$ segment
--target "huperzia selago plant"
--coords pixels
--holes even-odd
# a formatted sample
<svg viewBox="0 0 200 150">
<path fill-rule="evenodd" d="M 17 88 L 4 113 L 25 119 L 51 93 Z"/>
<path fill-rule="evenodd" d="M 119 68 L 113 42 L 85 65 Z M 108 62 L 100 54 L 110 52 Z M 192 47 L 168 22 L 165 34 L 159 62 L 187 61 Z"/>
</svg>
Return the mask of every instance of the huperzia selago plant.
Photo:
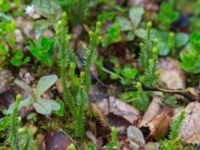
<svg viewBox="0 0 200 150">
<path fill-rule="evenodd" d="M 73 62 L 73 58 L 76 58 L 75 54 L 74 54 L 70 45 L 70 39 L 71 37 L 68 31 L 67 14 L 64 12 L 60 21 L 58 21 L 56 30 L 57 44 L 59 49 L 58 52 L 58 65 L 60 68 L 60 72 L 61 84 L 63 88 L 64 98 L 65 103 L 68 107 L 74 119 L 75 127 L 75 133 L 76 137 L 80 137 L 84 135 L 84 111 L 85 109 L 88 105 L 88 94 L 90 90 L 91 79 L 90 78 L 90 67 L 96 58 L 95 56 L 97 47 L 100 41 L 101 37 L 99 36 L 101 27 L 101 23 L 97 22 L 96 28 L 94 32 L 90 30 L 89 34 L 90 40 L 88 48 L 86 51 L 85 57 L 84 68 L 83 67 L 84 72 L 82 71 L 79 78 L 76 77 L 74 72 L 76 67 L 75 68 L 75 64 L 71 63 Z M 67 80 L 69 80 L 69 79 L 73 82 L 70 86 L 67 84 Z M 74 78 L 80 82 L 75 82 Z"/>
<path fill-rule="evenodd" d="M 148 22 L 146 27 L 147 32 L 146 37 L 142 43 L 140 43 L 139 65 L 140 69 L 141 67 L 141 72 L 138 78 L 135 78 L 132 82 L 136 87 L 137 91 L 133 91 L 122 93 L 121 98 L 127 102 L 131 104 L 141 112 L 144 113 L 147 108 L 149 104 L 149 95 L 147 91 L 144 91 L 142 87 L 144 86 L 149 88 L 156 87 L 158 83 L 159 75 L 158 66 L 157 68 L 158 62 L 158 54 L 157 45 L 159 41 L 157 39 L 153 40 L 151 38 L 151 33 L 152 23 L 150 22 Z M 136 80 L 137 82 L 134 81 Z"/>
<path fill-rule="evenodd" d="M 13 110 L 11 114 L 4 117 L 3 122 L 2 121 L 0 122 L 5 123 L 3 127 L 1 124 L 1 131 L 8 129 L 7 139 L 6 141 L 10 146 L 13 150 L 32 150 L 32 149 L 36 150 L 37 148 L 33 139 L 33 134 L 31 130 L 25 127 L 22 127 L 22 124 L 21 117 L 19 117 L 17 113 L 18 113 L 19 106 L 22 99 L 22 97 L 19 93 L 16 97 L 16 100 L 13 106 Z M 5 149 L 7 149 L 6 146 Z"/>
<path fill-rule="evenodd" d="M 156 48 L 158 41 L 155 39 L 153 42 L 150 37 L 151 37 L 151 32 L 152 24 L 153 23 L 149 22 L 147 24 L 147 35 L 145 41 L 144 39 L 144 43 L 140 43 L 140 47 L 141 51 L 140 50 L 139 65 L 141 69 L 142 67 L 143 75 L 141 75 L 139 79 L 145 86 L 150 87 L 155 86 L 158 81 L 159 73 L 157 66 L 158 60 L 158 53 L 157 46 Z"/>
</svg>

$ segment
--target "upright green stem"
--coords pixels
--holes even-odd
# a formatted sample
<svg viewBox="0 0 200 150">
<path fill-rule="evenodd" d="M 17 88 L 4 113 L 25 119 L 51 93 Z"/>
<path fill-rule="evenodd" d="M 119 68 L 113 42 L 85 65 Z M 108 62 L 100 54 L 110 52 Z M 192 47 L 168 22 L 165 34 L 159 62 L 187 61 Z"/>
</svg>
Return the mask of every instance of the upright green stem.
<svg viewBox="0 0 200 150">
<path fill-rule="evenodd" d="M 22 100 L 22 96 L 20 94 L 16 96 L 16 101 L 14 107 L 14 109 L 11 115 L 11 134 L 10 132 L 11 136 L 10 134 L 11 138 L 11 145 L 14 150 L 19 150 L 18 135 L 17 136 L 18 124 L 17 113 L 20 101 Z"/>
</svg>

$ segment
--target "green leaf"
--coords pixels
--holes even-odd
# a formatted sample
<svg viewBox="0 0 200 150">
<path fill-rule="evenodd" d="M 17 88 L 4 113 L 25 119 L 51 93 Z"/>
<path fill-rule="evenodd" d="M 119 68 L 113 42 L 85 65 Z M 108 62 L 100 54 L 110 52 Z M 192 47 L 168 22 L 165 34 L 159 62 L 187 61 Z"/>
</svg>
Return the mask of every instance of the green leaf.
<svg viewBox="0 0 200 150">
<path fill-rule="evenodd" d="M 189 38 L 188 34 L 184 33 L 179 33 L 175 35 L 175 44 L 177 48 L 179 48 L 185 45 L 186 45 L 189 40 Z"/>
<path fill-rule="evenodd" d="M 164 56 L 168 55 L 170 51 L 170 49 L 167 43 L 163 42 L 159 42 L 157 46 L 159 54 L 159 55 Z"/>
<path fill-rule="evenodd" d="M 10 116 L 7 116 L 1 119 L 0 120 L 0 131 L 4 131 L 10 124 Z"/>
<path fill-rule="evenodd" d="M 114 15 L 114 13 L 112 12 L 104 12 L 98 16 L 98 21 L 99 21 L 103 24 L 107 21 L 111 21 L 113 19 Z"/>
<path fill-rule="evenodd" d="M 15 57 L 12 57 L 11 61 L 12 65 L 16 66 L 17 67 L 18 67 L 30 61 L 30 59 L 31 58 L 27 57 L 23 60 L 24 55 L 22 51 L 17 51 L 17 53 L 13 56 Z"/>
<path fill-rule="evenodd" d="M 49 76 L 45 76 L 41 77 L 37 85 L 36 89 L 36 93 L 39 98 L 47 89 L 49 89 L 54 83 L 55 85 L 56 79 L 57 81 L 57 76 L 55 75 L 47 75 Z"/>
<path fill-rule="evenodd" d="M 56 111 L 60 109 L 60 105 L 55 101 L 54 100 L 50 100 L 40 99 L 38 102 L 33 104 L 34 107 L 37 112 L 44 115 L 48 115 L 51 114 L 52 111 Z"/>
<path fill-rule="evenodd" d="M 173 22 L 174 22 L 178 19 L 179 15 L 178 12 L 174 11 L 172 5 L 170 3 L 164 2 L 163 2 L 160 7 L 160 11 L 158 15 L 157 14 L 156 19 L 160 24 L 161 28 L 165 30 L 169 29 L 169 28 Z"/>
<path fill-rule="evenodd" d="M 39 113 L 44 115 L 48 115 L 51 114 L 51 105 L 49 106 L 46 102 L 46 101 L 41 100 L 39 101 L 38 102 L 33 104 L 34 109 Z"/>
<path fill-rule="evenodd" d="M 105 41 L 101 44 L 105 47 L 112 43 L 117 42 L 121 40 L 120 30 L 120 26 L 118 22 L 115 22 L 112 27 L 108 28 L 107 30 L 107 34 L 105 36 Z"/>
<path fill-rule="evenodd" d="M 128 140 L 133 142 L 138 143 L 145 144 L 145 142 L 143 134 L 140 129 L 137 128 L 133 126 L 129 126 L 127 132 Z"/>
<path fill-rule="evenodd" d="M 142 6 L 136 6 L 132 7 L 129 11 L 129 15 L 130 19 L 133 24 L 136 29 L 137 27 L 141 21 L 143 13 L 144 13 L 144 10 Z"/>
<path fill-rule="evenodd" d="M 51 67 L 53 63 L 53 59 L 54 49 L 55 43 L 53 39 L 50 39 L 43 37 L 39 39 L 40 40 L 36 42 L 30 46 L 31 52 L 34 57 L 36 57 L 36 59 L 40 61 L 46 65 L 50 67 Z"/>
<path fill-rule="evenodd" d="M 30 61 L 30 57 L 29 56 L 25 57 L 25 59 L 23 60 L 23 64 L 25 64 L 29 62 Z"/>
<path fill-rule="evenodd" d="M 57 100 L 58 104 L 59 102 L 60 108 L 60 109 L 56 111 L 55 112 L 56 115 L 60 117 L 63 117 L 65 113 L 65 105 L 63 101 L 61 100 Z"/>
<path fill-rule="evenodd" d="M 130 80 L 134 78 L 137 74 L 137 70 L 133 68 L 132 68 L 129 66 L 125 66 L 121 72 L 121 73 L 126 79 Z"/>
<path fill-rule="evenodd" d="M 27 99 L 20 101 L 20 103 L 18 109 L 19 110 L 24 107 L 28 106 L 34 103 L 33 99 L 30 97 L 27 98 Z M 11 114 L 13 111 L 15 105 L 15 101 L 14 103 L 12 103 L 9 107 L 7 111 L 8 114 Z"/>
<path fill-rule="evenodd" d="M 200 34 L 198 33 L 193 32 L 190 38 L 190 42 L 192 47 L 196 50 L 200 52 Z"/>
<path fill-rule="evenodd" d="M 0 18 L 4 21 L 11 21 L 13 18 L 11 16 L 0 12 Z"/>
<path fill-rule="evenodd" d="M 147 33 L 145 29 L 141 28 L 140 28 L 136 30 L 135 33 L 139 38 L 145 39 L 147 35 Z"/>
<path fill-rule="evenodd" d="M 121 31 L 128 31 L 132 29 L 131 23 L 127 18 L 123 17 L 117 17 L 117 20 L 119 23 Z"/>
<path fill-rule="evenodd" d="M 186 71 L 192 73 L 200 73 L 200 54 L 196 50 L 189 48 L 188 52 L 181 53 L 180 57 L 181 59 L 181 68 L 182 68 Z"/>
<path fill-rule="evenodd" d="M 16 84 L 20 87 L 25 91 L 27 91 L 30 95 L 33 91 L 32 88 L 24 82 L 19 80 L 16 80 L 14 81 L 15 83 Z"/>
<path fill-rule="evenodd" d="M 4 12 L 8 11 L 11 7 L 11 2 L 10 4 L 9 0 L 0 0 L 0 12 Z"/>
</svg>

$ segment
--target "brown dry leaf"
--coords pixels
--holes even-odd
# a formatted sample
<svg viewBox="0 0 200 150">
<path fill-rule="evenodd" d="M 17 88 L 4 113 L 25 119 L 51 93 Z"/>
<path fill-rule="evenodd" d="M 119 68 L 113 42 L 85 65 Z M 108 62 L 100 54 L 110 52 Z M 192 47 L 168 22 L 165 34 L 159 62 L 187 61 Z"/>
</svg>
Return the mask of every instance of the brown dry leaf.
<svg viewBox="0 0 200 150">
<path fill-rule="evenodd" d="M 159 67 L 160 75 L 160 79 L 166 86 L 166 88 L 171 89 L 185 89 L 185 75 L 183 71 L 181 69 L 178 61 L 170 58 L 163 58 L 159 59 Z"/>
<path fill-rule="evenodd" d="M 140 118 L 140 114 L 138 110 L 131 106 L 120 100 L 115 98 L 116 97 L 109 97 L 109 99 L 104 99 L 101 101 L 97 103 L 97 104 L 104 114 L 106 116 L 110 114 L 111 113 L 117 116 L 119 116 L 123 118 L 129 122 L 133 125 L 137 123 Z"/>
<path fill-rule="evenodd" d="M 200 103 L 198 102 L 191 102 L 186 108 L 185 118 L 183 122 L 182 126 L 180 130 L 180 136 L 183 142 L 190 144 L 196 144 L 200 142 Z"/>
<path fill-rule="evenodd" d="M 151 135 L 154 137 L 159 138 L 163 138 L 167 133 L 169 129 L 171 121 L 172 121 L 172 118 L 174 114 L 174 110 L 171 108 L 167 108 L 162 111 L 164 112 L 162 112 L 154 118 L 153 119 L 149 124 L 150 134 Z"/>
<path fill-rule="evenodd" d="M 57 89 L 59 93 L 63 93 L 63 89 L 61 83 L 61 79 L 57 79 L 56 84 L 55 82 L 56 88 Z"/>
<path fill-rule="evenodd" d="M 91 140 L 93 143 L 94 144 L 96 145 L 97 143 L 97 139 L 95 135 L 89 130 L 87 130 L 86 133 L 87 138 Z"/>
<path fill-rule="evenodd" d="M 161 97 L 154 97 L 153 100 L 149 106 L 143 117 L 142 121 L 141 121 L 139 126 L 140 128 L 145 127 L 149 128 L 150 132 L 150 136 L 151 135 L 154 137 L 161 138 L 165 136 L 169 128 L 172 119 L 173 113 L 174 115 L 174 111 L 173 109 L 168 107 L 164 105 L 160 98 Z"/>
<path fill-rule="evenodd" d="M 32 134 L 35 134 L 37 132 L 38 128 L 32 124 L 31 123 L 27 123 L 26 122 L 25 127 L 31 130 Z"/>
<path fill-rule="evenodd" d="M 73 143 L 70 137 L 63 132 L 62 131 L 56 132 L 50 131 L 46 134 L 45 139 L 45 149 L 48 150 L 68 150 L 68 149 L 70 145 L 71 144 Z"/>
<path fill-rule="evenodd" d="M 148 125 L 152 120 L 154 118 L 160 113 L 165 106 L 164 105 L 161 99 L 159 98 L 161 97 L 154 97 L 152 101 L 144 115 L 141 122 L 140 123 L 139 127 L 147 127 Z"/>
</svg>

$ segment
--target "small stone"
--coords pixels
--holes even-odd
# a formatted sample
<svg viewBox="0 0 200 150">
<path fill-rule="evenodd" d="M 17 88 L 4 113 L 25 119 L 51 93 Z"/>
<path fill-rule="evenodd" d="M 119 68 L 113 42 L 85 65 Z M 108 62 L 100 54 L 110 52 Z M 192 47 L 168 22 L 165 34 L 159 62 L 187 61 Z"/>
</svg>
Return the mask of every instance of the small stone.
<svg viewBox="0 0 200 150">
<path fill-rule="evenodd" d="M 4 91 L 10 90 L 11 86 L 12 86 L 14 77 L 11 71 L 9 70 L 3 70 L 1 71 L 0 72 L 0 94 L 6 92 Z"/>
</svg>

